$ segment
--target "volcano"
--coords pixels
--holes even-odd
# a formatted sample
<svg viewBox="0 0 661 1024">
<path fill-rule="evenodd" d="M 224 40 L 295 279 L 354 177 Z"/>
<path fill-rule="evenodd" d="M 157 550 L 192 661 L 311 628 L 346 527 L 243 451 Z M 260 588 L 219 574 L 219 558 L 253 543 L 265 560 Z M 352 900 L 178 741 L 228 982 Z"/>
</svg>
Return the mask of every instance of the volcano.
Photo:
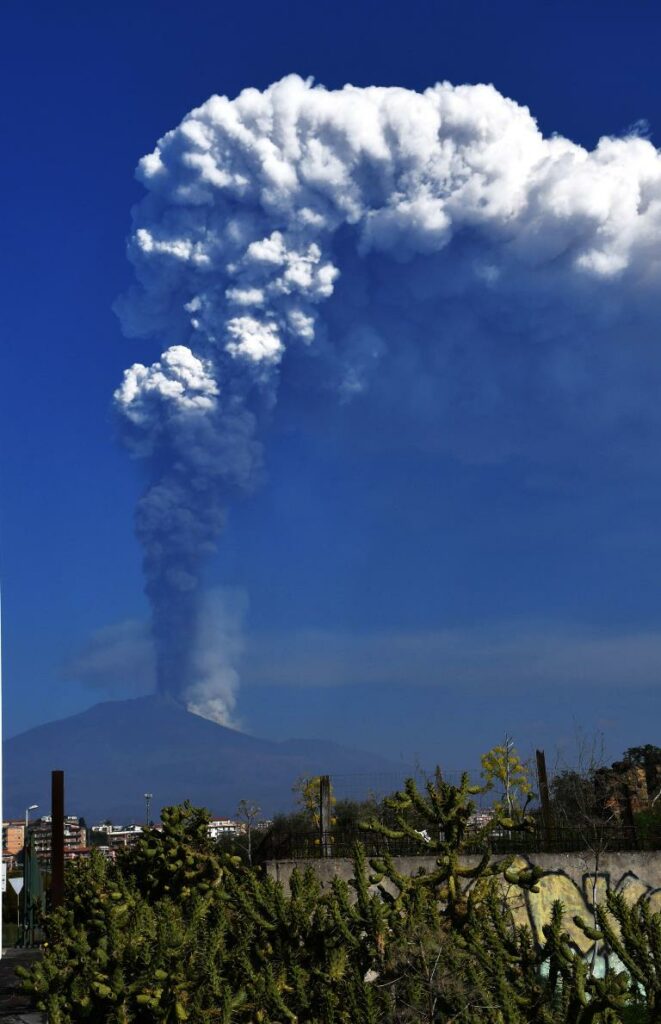
<svg viewBox="0 0 661 1024">
<path fill-rule="evenodd" d="M 194 715 L 173 700 L 156 695 L 128 700 L 105 702 L 73 716 L 36 727 L 4 742 L 5 817 L 22 817 L 27 806 L 37 803 L 42 814 L 50 810 L 50 774 L 53 769 L 64 769 L 66 813 L 85 817 L 89 823 L 108 818 L 116 823 L 144 820 L 144 793 L 153 793 L 153 810 L 188 799 L 218 815 L 232 817 L 240 800 L 245 799 L 258 803 L 266 817 L 292 808 L 292 785 L 299 776 L 334 774 L 365 776 L 365 792 L 377 776 L 388 776 L 394 790 L 408 768 L 379 756 L 324 741 L 296 739 L 280 742 L 257 738 Z M 359 780 L 354 780 L 353 790 L 359 789 Z"/>
</svg>

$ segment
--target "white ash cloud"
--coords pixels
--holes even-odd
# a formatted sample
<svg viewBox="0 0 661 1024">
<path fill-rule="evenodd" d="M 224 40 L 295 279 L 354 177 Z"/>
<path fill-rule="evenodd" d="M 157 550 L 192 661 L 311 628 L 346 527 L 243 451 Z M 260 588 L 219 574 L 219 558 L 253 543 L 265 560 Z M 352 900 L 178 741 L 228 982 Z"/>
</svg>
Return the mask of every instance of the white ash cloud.
<svg viewBox="0 0 661 1024">
<path fill-rule="evenodd" d="M 244 650 L 244 621 L 247 608 L 247 597 L 243 591 L 227 588 L 212 588 L 201 595 L 192 646 L 193 650 L 189 671 L 188 686 L 180 696 L 190 711 L 225 725 L 238 726 L 234 713 L 239 677 L 239 668 Z M 115 698 L 153 693 L 157 679 L 157 657 L 151 623 L 140 619 L 130 619 L 97 629 L 83 647 L 62 666 L 60 674 L 63 679 L 77 682 L 91 689 Z"/>
<path fill-rule="evenodd" d="M 190 417 L 196 413 L 210 413 L 216 410 L 219 391 L 209 362 L 197 359 L 189 349 L 183 346 L 175 346 L 164 353 L 161 360 L 148 367 L 136 363 L 125 372 L 124 379 L 114 398 L 122 410 L 127 429 L 125 442 L 134 455 L 141 457 L 153 455 L 163 433 L 175 422 L 174 437 L 178 438 L 180 426 L 185 429 Z"/>
<path fill-rule="evenodd" d="M 559 136 L 544 138 L 528 109 L 501 95 L 492 86 L 438 84 L 420 94 L 401 88 L 353 88 L 329 91 L 291 75 L 262 92 L 248 88 L 233 100 L 215 95 L 164 136 L 137 169 L 147 194 L 134 210 L 129 252 L 138 282 L 116 306 L 127 335 L 157 338 L 166 349 L 152 366 L 133 365 L 114 397 L 127 445 L 148 467 L 150 486 L 137 511 L 159 652 L 159 687 L 179 694 L 188 684 L 201 569 L 222 527 L 227 501 L 253 484 L 261 461 L 255 424 L 275 400 L 279 374 L 306 350 L 321 356 L 323 385 L 345 401 L 367 394 L 398 417 L 409 405 L 440 445 L 459 455 L 491 457 L 538 450 L 561 435 L 615 431 L 642 416 L 658 421 L 661 362 L 657 355 L 661 257 L 661 156 L 640 131 L 601 139 L 592 151 Z"/>
<path fill-rule="evenodd" d="M 658 227 L 661 220 L 661 161 L 651 143 L 638 135 L 602 139 L 592 152 L 561 137 L 543 138 L 530 112 L 487 86 L 438 85 L 421 94 L 395 88 L 346 88 L 332 93 L 292 75 L 261 93 L 249 88 L 233 101 L 217 95 L 195 110 L 140 163 L 138 175 L 150 194 L 137 208 L 129 253 L 141 285 L 121 306 L 126 331 L 136 334 L 158 334 L 197 346 L 200 340 L 245 361 L 277 363 L 290 342 L 311 343 L 341 270 L 335 250 L 339 234 L 349 227 L 353 246 L 365 258 L 378 251 L 404 264 L 418 255 L 439 254 L 464 232 L 479 245 L 453 254 L 452 282 L 439 280 L 430 284 L 439 297 L 458 287 L 463 292 L 516 287 L 518 275 L 535 273 L 542 294 L 570 283 L 628 279 L 628 285 L 654 285 L 659 269 Z"/>
<path fill-rule="evenodd" d="M 189 711 L 224 725 L 238 726 L 234 713 L 239 682 L 239 667 L 244 651 L 244 621 L 247 608 L 247 596 L 242 592 L 225 588 L 216 588 L 205 593 L 198 619 L 194 641 L 189 682 L 181 694 Z"/>
</svg>

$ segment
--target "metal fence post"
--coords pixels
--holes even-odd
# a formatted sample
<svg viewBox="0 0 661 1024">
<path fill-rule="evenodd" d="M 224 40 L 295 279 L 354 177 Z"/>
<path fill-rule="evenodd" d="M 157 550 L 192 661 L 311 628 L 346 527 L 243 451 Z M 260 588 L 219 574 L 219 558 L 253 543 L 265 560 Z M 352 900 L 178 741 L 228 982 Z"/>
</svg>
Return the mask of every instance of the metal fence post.
<svg viewBox="0 0 661 1024">
<path fill-rule="evenodd" d="M 545 758 L 545 754 L 543 750 L 536 750 L 536 759 L 538 783 L 541 808 L 542 828 L 543 832 L 542 841 L 545 845 L 549 843 L 550 834 L 552 822 L 549 790 Z"/>
<path fill-rule="evenodd" d="M 331 819 L 332 815 L 331 784 L 330 776 L 324 774 L 320 779 L 320 835 L 321 857 L 332 857 Z"/>
</svg>

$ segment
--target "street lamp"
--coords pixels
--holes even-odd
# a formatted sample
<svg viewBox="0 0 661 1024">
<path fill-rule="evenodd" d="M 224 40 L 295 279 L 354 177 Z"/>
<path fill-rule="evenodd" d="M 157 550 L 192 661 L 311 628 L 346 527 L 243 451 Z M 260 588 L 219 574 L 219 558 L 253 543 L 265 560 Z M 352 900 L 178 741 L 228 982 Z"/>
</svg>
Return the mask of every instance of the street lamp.
<svg viewBox="0 0 661 1024">
<path fill-rule="evenodd" d="M 26 808 L 25 815 L 25 823 L 26 841 L 27 839 L 27 834 L 29 823 L 29 812 L 38 808 L 39 805 L 33 804 Z"/>
<path fill-rule="evenodd" d="M 27 947 L 27 939 L 29 922 L 28 919 L 28 839 L 29 817 L 30 811 L 37 809 L 38 805 L 34 804 L 28 806 L 25 811 L 25 829 L 24 840 L 23 863 L 23 899 L 24 903 L 23 910 L 23 919 L 24 923 L 23 932 L 23 946 Z"/>
</svg>

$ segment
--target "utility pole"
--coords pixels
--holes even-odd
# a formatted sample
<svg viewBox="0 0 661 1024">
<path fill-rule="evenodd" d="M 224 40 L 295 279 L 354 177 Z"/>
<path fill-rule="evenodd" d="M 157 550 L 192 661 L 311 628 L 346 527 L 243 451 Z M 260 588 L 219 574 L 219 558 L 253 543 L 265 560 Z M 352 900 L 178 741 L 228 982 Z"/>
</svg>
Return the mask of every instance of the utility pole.
<svg viewBox="0 0 661 1024">
<path fill-rule="evenodd" d="M 144 797 L 146 805 L 146 825 L 148 829 L 151 824 L 151 820 L 150 816 L 151 812 L 151 801 L 153 797 L 153 793 L 145 793 Z"/>
</svg>

